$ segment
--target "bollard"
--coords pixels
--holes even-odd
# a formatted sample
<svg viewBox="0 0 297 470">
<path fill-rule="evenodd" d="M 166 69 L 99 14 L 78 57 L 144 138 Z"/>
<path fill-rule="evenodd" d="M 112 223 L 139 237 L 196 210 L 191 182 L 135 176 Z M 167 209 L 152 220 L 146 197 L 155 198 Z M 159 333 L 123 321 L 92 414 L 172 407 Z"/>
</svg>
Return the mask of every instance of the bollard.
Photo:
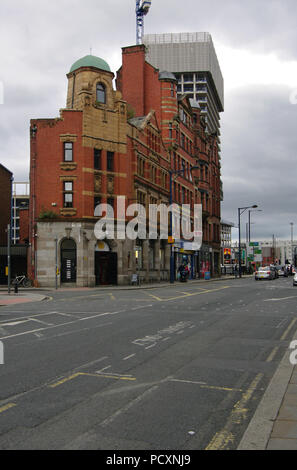
<svg viewBox="0 0 297 470">
<path fill-rule="evenodd" d="M 14 293 L 18 293 L 18 285 L 16 282 L 14 285 Z"/>
</svg>

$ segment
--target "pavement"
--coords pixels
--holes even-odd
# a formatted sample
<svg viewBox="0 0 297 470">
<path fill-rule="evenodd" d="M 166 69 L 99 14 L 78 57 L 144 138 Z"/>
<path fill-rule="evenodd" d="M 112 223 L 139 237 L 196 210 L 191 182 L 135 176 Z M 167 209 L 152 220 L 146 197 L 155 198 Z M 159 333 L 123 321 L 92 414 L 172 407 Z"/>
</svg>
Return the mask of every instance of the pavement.
<svg viewBox="0 0 297 470">
<path fill-rule="evenodd" d="M 293 364 L 297 361 L 297 331 L 291 341 L 296 341 L 296 346 L 292 349 L 288 349 L 265 392 L 261 401 L 242 438 L 237 450 L 297 450 L 297 365 Z M 0 288 L 0 307 L 9 306 L 13 304 L 18 304 L 48 300 L 51 292 L 56 291 L 55 289 L 21 288 L 17 294 L 12 291 L 8 295 L 6 286 Z M 101 287 L 100 290 L 122 290 L 151 289 L 176 285 L 165 282 L 154 284 L 148 284 L 137 286 Z M 209 280 L 196 280 L 188 281 L 188 283 L 203 283 L 216 281 L 234 279 L 234 276 L 222 276 L 222 277 Z M 91 288 L 59 288 L 58 291 L 85 291 L 92 290 Z M 290 361 L 293 357 L 296 361 Z"/>
</svg>

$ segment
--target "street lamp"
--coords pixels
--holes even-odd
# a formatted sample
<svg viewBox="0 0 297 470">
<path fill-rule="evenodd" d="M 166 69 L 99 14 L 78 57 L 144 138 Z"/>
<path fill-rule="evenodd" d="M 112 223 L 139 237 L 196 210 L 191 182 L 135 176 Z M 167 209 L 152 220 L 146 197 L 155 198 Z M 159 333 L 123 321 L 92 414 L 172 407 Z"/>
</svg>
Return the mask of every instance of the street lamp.
<svg viewBox="0 0 297 470">
<path fill-rule="evenodd" d="M 248 240 L 249 244 L 251 240 L 250 234 L 251 236 L 251 229 L 250 231 L 251 222 L 250 213 L 253 212 L 259 212 L 263 210 L 257 209 L 255 210 L 249 210 L 248 213 Z"/>
<path fill-rule="evenodd" d="M 291 227 L 291 257 L 292 261 L 291 263 L 293 266 L 293 229 L 294 223 L 292 222 L 290 223 Z"/>
<path fill-rule="evenodd" d="M 241 233 L 240 218 L 243 213 L 248 209 L 253 209 L 258 207 L 258 205 L 252 205 L 254 206 L 250 206 L 239 208 L 238 209 L 238 220 L 239 238 L 239 276 L 241 279 Z"/>
<path fill-rule="evenodd" d="M 56 291 L 58 288 L 58 239 L 59 238 L 55 237 L 55 285 Z"/>
<path fill-rule="evenodd" d="M 173 229 L 173 219 L 172 208 L 171 207 L 170 213 L 170 231 L 171 239 L 170 260 L 170 283 L 174 283 L 175 278 L 174 273 L 174 258 L 173 243 L 174 245 L 172 229 Z M 170 169 L 169 171 L 170 181 L 170 202 L 169 200 L 170 208 L 172 205 L 173 199 L 172 180 L 172 176 L 174 175 L 178 176 L 186 171 L 186 168 L 184 168 L 180 170 L 174 170 Z M 196 169 L 197 169 L 201 168 L 198 166 L 194 166 L 190 168 L 190 172 L 191 172 Z"/>
</svg>

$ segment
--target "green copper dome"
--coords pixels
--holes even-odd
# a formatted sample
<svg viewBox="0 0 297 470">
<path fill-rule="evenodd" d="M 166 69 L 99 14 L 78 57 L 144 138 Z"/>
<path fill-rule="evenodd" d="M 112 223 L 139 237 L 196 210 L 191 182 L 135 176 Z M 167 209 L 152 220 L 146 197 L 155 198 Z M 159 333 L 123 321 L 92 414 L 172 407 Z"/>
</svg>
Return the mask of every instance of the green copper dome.
<svg viewBox="0 0 297 470">
<path fill-rule="evenodd" d="M 80 68 L 81 67 L 93 67 L 106 71 L 111 72 L 110 68 L 106 61 L 98 57 L 92 55 L 88 55 L 76 61 L 72 66 L 70 70 L 70 73 Z"/>
</svg>

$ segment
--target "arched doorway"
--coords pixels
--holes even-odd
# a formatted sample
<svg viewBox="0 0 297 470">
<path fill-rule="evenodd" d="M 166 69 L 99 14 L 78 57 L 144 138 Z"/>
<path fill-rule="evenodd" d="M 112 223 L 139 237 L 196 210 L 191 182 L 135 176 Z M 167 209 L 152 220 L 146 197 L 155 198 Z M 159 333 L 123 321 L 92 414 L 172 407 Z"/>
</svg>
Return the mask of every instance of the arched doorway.
<svg viewBox="0 0 297 470">
<path fill-rule="evenodd" d="M 61 283 L 76 283 L 77 259 L 77 255 L 76 244 L 73 239 L 64 239 L 61 244 Z"/>
<path fill-rule="evenodd" d="M 102 241 L 98 241 L 95 248 L 95 269 L 96 285 L 117 285 L 117 253 L 112 252 L 109 246 L 106 242 Z"/>
</svg>

